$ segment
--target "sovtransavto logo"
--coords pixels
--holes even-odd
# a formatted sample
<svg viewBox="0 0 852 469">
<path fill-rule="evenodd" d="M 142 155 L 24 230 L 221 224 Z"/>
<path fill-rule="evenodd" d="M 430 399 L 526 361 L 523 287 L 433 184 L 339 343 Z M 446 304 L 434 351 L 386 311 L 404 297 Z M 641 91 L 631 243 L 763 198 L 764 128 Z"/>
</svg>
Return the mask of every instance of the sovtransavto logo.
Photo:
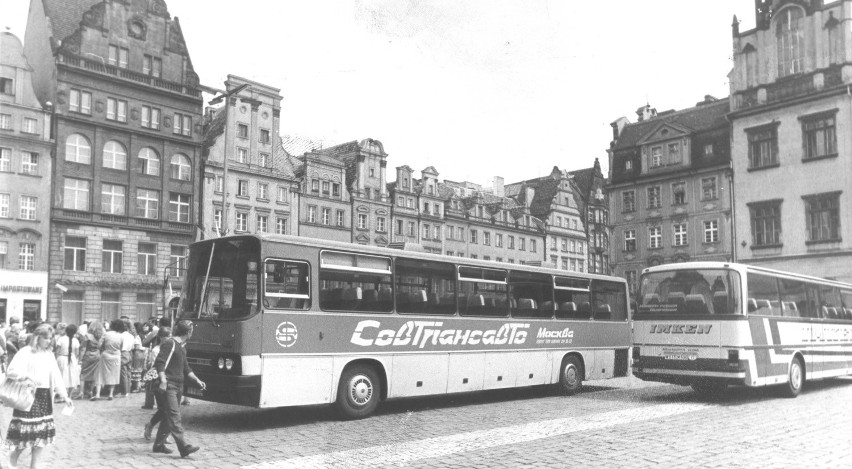
<svg viewBox="0 0 852 469">
<path fill-rule="evenodd" d="M 292 346 L 296 343 L 298 336 L 298 331 L 295 325 L 290 322 L 282 322 L 276 327 L 275 336 L 279 345 L 286 348 Z"/>
</svg>

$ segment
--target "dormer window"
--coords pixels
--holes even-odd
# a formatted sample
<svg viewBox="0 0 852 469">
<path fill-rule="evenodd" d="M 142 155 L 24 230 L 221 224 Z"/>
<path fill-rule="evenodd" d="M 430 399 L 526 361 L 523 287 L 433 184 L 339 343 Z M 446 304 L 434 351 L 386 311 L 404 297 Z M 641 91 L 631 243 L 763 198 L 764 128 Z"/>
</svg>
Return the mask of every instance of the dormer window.
<svg viewBox="0 0 852 469">
<path fill-rule="evenodd" d="M 657 146 L 651 148 L 651 167 L 658 167 L 662 165 L 662 147 Z"/>
<path fill-rule="evenodd" d="M 625 162 L 625 169 L 626 171 L 630 171 L 633 169 L 632 160 L 628 160 L 626 161 Z"/>
<path fill-rule="evenodd" d="M 803 14 L 803 9 L 796 7 L 792 7 L 783 10 L 777 15 L 776 32 L 778 76 L 783 77 L 802 72 L 802 52 L 804 44 L 804 37 L 802 24 Z"/>
<path fill-rule="evenodd" d="M 681 164 L 681 158 L 680 145 L 677 143 L 668 143 L 668 164 Z"/>
</svg>

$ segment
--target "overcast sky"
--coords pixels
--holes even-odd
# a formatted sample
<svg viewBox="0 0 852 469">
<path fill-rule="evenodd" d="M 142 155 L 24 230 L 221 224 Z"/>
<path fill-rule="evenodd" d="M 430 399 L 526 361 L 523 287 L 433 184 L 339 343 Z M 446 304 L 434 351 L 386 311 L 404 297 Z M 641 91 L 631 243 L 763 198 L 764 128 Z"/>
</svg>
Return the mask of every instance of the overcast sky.
<svg viewBox="0 0 852 469">
<path fill-rule="evenodd" d="M 597 156 L 606 172 L 611 122 L 623 115 L 635 122 L 635 109 L 647 102 L 660 111 L 690 107 L 708 94 L 720 98 L 728 96 L 728 74 L 731 68 L 731 20 L 736 13 L 744 30 L 754 26 L 753 1 L 745 0 L 686 1 L 682 0 L 613 0 L 609 1 L 547 0 L 242 0 L 236 3 L 211 0 L 167 0 L 169 12 L 180 21 L 195 69 L 205 85 L 219 88 L 230 73 L 282 89 L 281 135 L 299 135 L 331 145 L 370 137 L 382 141 L 388 155 L 389 179 L 396 177 L 393 168 L 407 164 L 417 171 L 433 165 L 443 179 L 489 184 L 493 176 L 503 176 L 507 183 L 548 174 L 554 165 L 570 170 L 590 167 Z M 29 0 L 3 0 L 3 23 L 23 40 Z"/>
</svg>

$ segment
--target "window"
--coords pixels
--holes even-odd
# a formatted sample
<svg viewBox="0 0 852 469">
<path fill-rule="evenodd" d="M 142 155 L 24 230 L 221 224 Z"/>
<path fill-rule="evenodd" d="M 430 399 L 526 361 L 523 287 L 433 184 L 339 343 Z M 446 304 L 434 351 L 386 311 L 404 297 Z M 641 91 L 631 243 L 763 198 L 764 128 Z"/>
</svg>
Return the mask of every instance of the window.
<svg viewBox="0 0 852 469">
<path fill-rule="evenodd" d="M 11 129 L 11 115 L 7 114 L 0 114 L 0 129 L 4 129 L 7 130 Z"/>
<path fill-rule="evenodd" d="M 107 101 L 107 113 L 106 118 L 109 120 L 113 120 L 121 122 L 127 122 L 127 101 L 123 100 L 119 100 L 115 98 L 110 97 Z"/>
<path fill-rule="evenodd" d="M 257 198 L 263 200 L 268 200 L 268 184 L 264 183 L 258 183 L 258 187 Z"/>
<path fill-rule="evenodd" d="M 223 213 L 221 209 L 215 209 L 214 212 L 214 225 L 216 230 L 218 231 L 222 229 L 222 221 Z"/>
<path fill-rule="evenodd" d="M 649 227 L 649 248 L 658 248 L 662 247 L 661 227 L 658 226 L 654 227 Z"/>
<path fill-rule="evenodd" d="M 217 175 L 215 181 L 215 187 L 214 191 L 217 193 L 222 193 L 224 189 L 224 181 L 223 176 Z"/>
<path fill-rule="evenodd" d="M 808 241 L 840 241 L 839 193 L 830 193 L 807 196 L 802 196 L 805 201 Z"/>
<path fill-rule="evenodd" d="M 34 271 L 34 264 L 35 244 L 29 243 L 20 243 L 19 248 L 19 264 L 18 266 L 19 270 Z"/>
<path fill-rule="evenodd" d="M 0 193 L 0 218 L 10 218 L 10 194 L 4 194 Z"/>
<path fill-rule="evenodd" d="M 404 314 L 454 315 L 456 311 L 456 292 L 455 269 L 454 265 L 437 262 L 398 258 L 395 263 L 396 271 L 396 286 L 397 312 Z"/>
<path fill-rule="evenodd" d="M 377 226 L 376 230 L 379 232 L 385 232 L 386 230 L 386 219 L 383 217 L 377 217 Z"/>
<path fill-rule="evenodd" d="M 125 215 L 125 210 L 126 190 L 125 186 L 102 183 L 101 202 L 101 213 L 116 215 Z"/>
<path fill-rule="evenodd" d="M 38 130 L 38 121 L 35 119 L 25 117 L 23 120 L 23 124 L 22 131 L 24 133 L 35 134 L 39 133 Z"/>
<path fill-rule="evenodd" d="M 149 147 L 144 147 L 139 151 L 138 158 L 141 174 L 155 176 L 159 176 L 160 172 L 160 159 L 155 150 Z"/>
<path fill-rule="evenodd" d="M 630 252 L 636 251 L 636 230 L 625 230 L 624 235 L 625 244 L 624 245 L 624 250 Z"/>
<path fill-rule="evenodd" d="M 277 218 L 276 221 L 276 229 L 275 233 L 277 234 L 281 234 L 282 235 L 287 234 L 287 230 L 288 220 L 287 218 Z"/>
<path fill-rule="evenodd" d="M 256 221 L 256 231 L 260 233 L 268 233 L 268 216 L 264 215 L 258 215 Z"/>
<path fill-rule="evenodd" d="M 169 200 L 169 221 L 185 223 L 189 223 L 190 201 L 190 195 L 171 193 Z"/>
<path fill-rule="evenodd" d="M 101 292 L 101 318 L 104 323 L 108 322 L 114 319 L 119 319 L 121 307 L 120 293 L 116 292 L 105 292 Z"/>
<path fill-rule="evenodd" d="M 187 136 L 191 136 L 192 122 L 192 118 L 191 116 L 178 113 L 174 113 L 173 126 L 173 133 L 182 135 Z"/>
<path fill-rule="evenodd" d="M 137 273 L 145 275 L 156 275 L 156 251 L 157 247 L 156 244 L 150 243 L 144 243 L 140 242 L 138 246 L 137 263 Z"/>
<path fill-rule="evenodd" d="M 0 269 L 5 269 L 6 267 L 6 259 L 8 252 L 8 242 L 6 241 L 0 241 Z"/>
<path fill-rule="evenodd" d="M 237 136 L 240 138 L 248 138 L 248 126 L 245 124 L 238 123 L 237 126 Z"/>
<path fill-rule="evenodd" d="M 687 239 L 687 223 L 677 223 L 673 225 L 673 234 L 674 246 L 686 246 L 688 242 Z"/>
<path fill-rule="evenodd" d="M 321 251 L 320 256 L 319 288 L 320 296 L 320 308 L 325 310 L 391 312 L 393 305 L 391 262 L 390 258 L 328 251 Z"/>
<path fill-rule="evenodd" d="M 777 125 L 772 125 L 768 127 L 763 127 L 759 129 L 747 130 L 749 165 L 749 169 L 756 169 L 778 165 L 777 152 Z"/>
<path fill-rule="evenodd" d="M 458 227 L 457 230 L 457 239 L 463 241 L 465 238 L 464 232 L 464 228 L 460 227 Z"/>
<path fill-rule="evenodd" d="M 89 201 L 90 181 L 70 178 L 65 178 L 64 182 L 63 201 L 63 208 L 67 209 L 84 211 L 89 210 Z"/>
<path fill-rule="evenodd" d="M 498 234 L 495 235 L 495 247 L 503 247 L 503 234 L 498 233 Z"/>
<path fill-rule="evenodd" d="M 328 195 L 330 192 L 330 183 L 327 181 L 322 181 L 322 193 L 326 195 Z"/>
<path fill-rule="evenodd" d="M 162 71 L 162 60 L 158 57 L 154 57 L 150 55 L 144 54 L 143 57 L 143 62 L 142 73 L 148 75 L 156 77 L 161 77 Z"/>
<path fill-rule="evenodd" d="M 124 146 L 120 143 L 111 139 L 104 145 L 103 156 L 103 167 L 120 170 L 127 170 L 127 153 Z"/>
<path fill-rule="evenodd" d="M 336 214 L 336 224 L 339 228 L 344 226 L 344 220 L 345 212 L 342 210 L 338 210 Z"/>
<path fill-rule="evenodd" d="M 312 179 L 311 182 L 311 191 L 314 192 L 319 192 L 319 181 L 315 179 Z"/>
<path fill-rule="evenodd" d="M 712 158 L 714 155 L 714 148 L 713 144 L 705 144 L 703 147 L 703 156 L 706 158 Z M 634 274 L 635 276 L 635 271 Z"/>
<path fill-rule="evenodd" d="M 70 323 L 79 324 L 83 323 L 84 292 L 80 291 L 67 291 L 62 296 L 62 307 L 63 317 L 68 319 Z"/>
<path fill-rule="evenodd" d="M 264 144 L 269 144 L 271 140 L 270 137 L 270 132 L 269 130 L 261 129 L 260 132 L 260 142 Z"/>
<path fill-rule="evenodd" d="M 778 76 L 782 77 L 802 72 L 803 61 L 802 52 L 804 48 L 804 35 L 801 21 L 803 16 L 803 12 L 801 8 L 794 7 L 785 9 L 777 16 L 776 31 Z"/>
<path fill-rule="evenodd" d="M 431 226 L 428 224 L 424 224 L 423 227 L 423 238 L 425 239 L 429 239 L 430 235 L 430 230 Z"/>
<path fill-rule="evenodd" d="M 182 276 L 186 268 L 187 250 L 187 246 L 172 245 L 170 250 L 169 265 L 171 266 L 170 273 L 174 276 L 178 275 Z"/>
<path fill-rule="evenodd" d="M 284 186 L 278 186 L 277 191 L 277 201 L 280 202 L 287 202 L 288 198 L 288 188 Z"/>
<path fill-rule="evenodd" d="M 433 229 L 433 239 L 435 240 L 439 240 L 441 239 L 440 232 L 440 226 L 434 226 Z"/>
<path fill-rule="evenodd" d="M 38 173 L 38 160 L 39 156 L 38 153 L 30 152 L 24 151 L 26 152 L 22 152 L 21 168 L 21 172 L 25 174 L 32 174 L 34 175 Z"/>
<path fill-rule="evenodd" d="M 522 251 L 526 249 L 525 242 L 526 244 L 526 239 L 522 237 L 519 237 L 518 242 L 518 249 Z"/>
<path fill-rule="evenodd" d="M 279 260 L 266 260 L 264 272 L 265 278 L 263 303 L 265 307 L 277 309 L 308 309 L 310 305 L 311 295 L 309 279 L 310 275 L 309 263 Z"/>
<path fill-rule="evenodd" d="M 655 186 L 647 188 L 648 198 L 648 207 L 652 209 L 659 208 L 661 207 L 661 190 L 660 186 Z"/>
<path fill-rule="evenodd" d="M 635 211 L 635 192 L 631 190 L 632 191 L 626 191 L 622 192 L 622 208 L 623 212 L 631 212 Z"/>
<path fill-rule="evenodd" d="M 85 271 L 86 249 L 86 238 L 78 237 L 66 237 L 65 241 L 64 256 L 64 270 L 81 271 Z"/>
<path fill-rule="evenodd" d="M 312 223 L 316 223 L 317 212 L 317 208 L 318 207 L 310 205 L 312 206 L 308 206 L 308 222 Z"/>
<path fill-rule="evenodd" d="M 171 178 L 174 179 L 187 181 L 191 180 L 192 167 L 189 159 L 186 155 L 178 153 L 172 156 L 170 162 Z"/>
<path fill-rule="evenodd" d="M 503 270 L 477 268 L 460 266 L 458 270 L 458 277 L 459 311 L 461 315 L 470 316 L 508 316 L 508 296 L 507 273 Z"/>
<path fill-rule="evenodd" d="M 152 219 L 157 219 L 159 215 L 159 192 L 157 191 L 146 189 L 137 189 L 136 204 L 136 216 L 138 217 Z"/>
<path fill-rule="evenodd" d="M 247 163 L 248 159 L 248 150 L 244 148 L 238 148 L 237 151 L 237 162 L 242 163 Z"/>
<path fill-rule="evenodd" d="M 718 220 L 711 220 L 707 221 L 704 221 L 704 243 L 717 243 L 719 240 L 719 229 Z"/>
<path fill-rule="evenodd" d="M 781 244 L 781 201 L 769 201 L 749 204 L 752 233 L 752 244 L 757 247 L 777 245 Z"/>
<path fill-rule="evenodd" d="M 11 171 L 11 148 L 0 148 L 0 171 L 7 172 Z"/>
<path fill-rule="evenodd" d="M 68 136 L 66 140 L 65 153 L 65 157 L 66 161 L 84 164 L 91 164 L 91 147 L 87 138 L 82 135 L 74 133 Z"/>
<path fill-rule="evenodd" d="M 478 233 L 477 230 L 470 229 L 470 243 L 476 244 L 479 242 L 477 241 L 478 235 L 477 237 Z"/>
<path fill-rule="evenodd" d="M 804 151 L 804 159 L 810 159 L 836 155 L 837 153 L 836 130 L 836 122 L 833 114 L 829 116 L 812 117 L 802 120 L 802 124 Z"/>
<path fill-rule="evenodd" d="M 327 225 L 329 225 L 331 220 L 330 221 L 330 217 L 331 209 L 329 208 L 323 207 L 321 210 L 321 216 L 322 224 Z"/>
<path fill-rule="evenodd" d="M 515 240 L 514 236 L 510 236 L 512 235 L 508 236 L 508 249 L 515 249 Z"/>
<path fill-rule="evenodd" d="M 415 231 L 416 227 L 415 222 L 408 222 L 408 236 L 410 237 L 414 237 L 415 235 Z"/>
<path fill-rule="evenodd" d="M 114 45 L 109 45 L 109 50 L 108 61 L 109 65 L 117 66 L 121 68 L 128 68 L 128 60 L 129 50 L 125 48 Z"/>
<path fill-rule="evenodd" d="M 717 190 L 716 177 L 710 177 L 701 179 L 702 193 L 702 200 L 713 200 L 718 197 Z"/>
<path fill-rule="evenodd" d="M 681 164 L 681 156 L 680 145 L 677 143 L 668 143 L 668 164 Z"/>
<path fill-rule="evenodd" d="M 236 224 L 235 231 L 242 232 L 247 231 L 248 227 L 247 222 L 248 214 L 244 212 L 236 212 Z"/>
<path fill-rule="evenodd" d="M 534 239 L 530 239 L 530 252 L 531 252 L 535 253 L 537 250 L 537 241 Z"/>
<path fill-rule="evenodd" d="M 102 271 L 105 273 L 122 273 L 122 242 L 117 240 L 103 240 L 102 261 Z"/>
<path fill-rule="evenodd" d="M 0 77 L 0 94 L 15 95 L 14 79 L 5 77 Z"/>
<path fill-rule="evenodd" d="M 487 246 L 490 246 L 491 244 L 491 233 L 487 231 L 484 231 L 483 234 L 483 244 Z"/>
<path fill-rule="evenodd" d="M 651 152 L 651 168 L 662 166 L 662 147 L 656 146 L 657 147 L 652 147 Z"/>
<path fill-rule="evenodd" d="M 672 184 L 672 195 L 673 199 L 672 201 L 673 205 L 682 205 L 686 203 L 686 196 L 685 183 L 680 182 Z"/>
<path fill-rule="evenodd" d="M 141 122 L 141 126 L 155 130 L 159 130 L 160 126 L 160 119 L 161 111 L 160 109 L 148 106 L 142 106 Z"/>
<path fill-rule="evenodd" d="M 249 197 L 248 188 L 249 188 L 249 184 L 248 180 L 238 180 L 238 185 L 237 196 L 242 197 Z"/>
<path fill-rule="evenodd" d="M 265 153 L 260 153 L 259 156 L 259 164 L 260 166 L 265 168 L 269 166 L 269 154 Z"/>
<path fill-rule="evenodd" d="M 340 184 L 338 183 L 332 183 L 332 195 L 336 197 L 339 197 L 340 195 Z"/>
<path fill-rule="evenodd" d="M 136 293 L 136 318 L 148 318 L 156 316 L 155 302 L 153 293 Z"/>
<path fill-rule="evenodd" d="M 358 228 L 361 229 L 366 229 L 367 227 L 367 216 L 364 214 L 359 214 L 358 217 Z"/>
<path fill-rule="evenodd" d="M 77 112 L 89 115 L 91 114 L 91 109 L 92 93 L 71 88 L 69 95 L 69 111 Z"/>
</svg>

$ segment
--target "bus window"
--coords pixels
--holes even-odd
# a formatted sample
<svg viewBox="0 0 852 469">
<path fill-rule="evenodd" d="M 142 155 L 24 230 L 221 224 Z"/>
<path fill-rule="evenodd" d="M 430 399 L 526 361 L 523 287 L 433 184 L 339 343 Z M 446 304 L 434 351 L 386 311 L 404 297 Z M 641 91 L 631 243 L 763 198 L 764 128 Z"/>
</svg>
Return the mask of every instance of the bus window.
<svg viewBox="0 0 852 469">
<path fill-rule="evenodd" d="M 807 317 L 808 303 L 807 295 L 804 283 L 798 280 L 786 279 L 779 279 L 781 297 L 782 315 L 785 317 Z"/>
<path fill-rule="evenodd" d="M 552 318 L 554 313 L 553 292 L 553 283 L 551 275 L 519 271 L 511 271 L 509 279 L 510 297 L 509 303 L 511 311 L 513 317 L 524 318 Z"/>
<path fill-rule="evenodd" d="M 841 301 L 840 290 L 837 288 L 825 285 L 819 285 L 820 313 L 821 317 L 828 319 L 844 319 L 844 314 Z"/>
<path fill-rule="evenodd" d="M 494 316 L 499 317 L 508 315 L 508 291 L 506 279 L 506 271 L 502 270 L 467 267 L 459 267 L 459 310 L 462 315 L 473 316 Z"/>
<path fill-rule="evenodd" d="M 319 302 L 321 310 L 371 312 L 391 312 L 393 304 L 386 299 L 391 296 L 391 265 L 390 258 L 328 251 L 323 251 L 320 255 L 320 293 Z"/>
<path fill-rule="evenodd" d="M 748 313 L 756 315 L 781 316 L 781 303 L 776 279 L 770 276 L 755 274 L 750 272 L 747 274 L 748 290 L 747 300 L 748 304 Z"/>
<path fill-rule="evenodd" d="M 852 291 L 848 290 L 842 290 L 841 293 L 842 308 L 838 310 L 838 317 L 840 318 L 842 312 L 842 318 L 848 320 L 852 320 Z"/>
<path fill-rule="evenodd" d="M 224 319 L 243 319 L 258 311 L 259 281 L 259 263 L 260 251 L 259 240 L 248 238 L 242 238 L 218 240 L 200 245 L 191 250 L 187 272 L 190 280 L 184 301 L 181 301 L 181 319 L 201 318 Z"/>
<path fill-rule="evenodd" d="M 738 283 L 738 276 L 735 271 L 719 269 L 678 269 L 676 270 L 647 273 L 642 276 L 636 314 L 637 319 L 648 315 L 684 315 L 697 316 L 719 314 L 736 314 L 739 294 Z"/>
<path fill-rule="evenodd" d="M 309 264 L 302 262 L 278 260 L 267 260 L 265 264 L 264 287 L 265 285 L 263 304 L 265 308 L 282 309 L 292 309 L 305 310 L 310 308 Z"/>
<path fill-rule="evenodd" d="M 555 315 L 557 319 L 590 319 L 592 314 L 590 287 L 590 281 L 587 279 L 583 279 L 564 277 L 554 277 L 554 294 L 556 311 Z"/>
<path fill-rule="evenodd" d="M 395 262 L 396 296 L 396 308 L 399 313 L 454 315 L 456 311 L 456 304 L 455 269 L 452 264 L 430 261 L 397 258 Z M 393 297 L 388 297 L 391 302 Z"/>
<path fill-rule="evenodd" d="M 593 301 L 592 306 L 593 318 L 596 320 L 609 320 L 622 321 L 627 320 L 626 287 L 623 283 L 597 280 L 593 280 L 591 286 Z"/>
</svg>

